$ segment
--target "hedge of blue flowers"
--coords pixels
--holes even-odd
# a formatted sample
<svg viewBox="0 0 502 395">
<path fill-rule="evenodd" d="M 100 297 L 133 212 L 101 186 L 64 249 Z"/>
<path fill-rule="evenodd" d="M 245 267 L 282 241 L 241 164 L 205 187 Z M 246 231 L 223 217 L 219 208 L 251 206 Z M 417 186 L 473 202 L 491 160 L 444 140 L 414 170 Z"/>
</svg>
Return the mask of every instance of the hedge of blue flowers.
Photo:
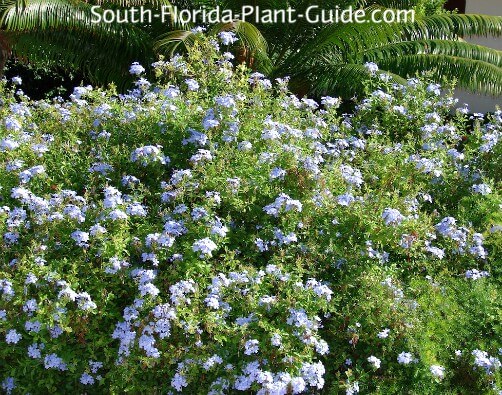
<svg viewBox="0 0 502 395">
<path fill-rule="evenodd" d="M 136 88 L 125 94 L 84 86 L 76 87 L 69 100 L 32 101 L 22 93 L 22 80 L 0 81 L 0 382 L 4 393 L 72 393 L 225 394 L 244 393 L 271 394 L 356 393 L 395 394 L 501 393 L 502 317 L 502 193 L 502 112 L 469 115 L 467 107 L 458 107 L 448 91 L 424 79 L 411 79 L 403 86 L 369 63 L 367 92 L 351 114 L 341 114 L 337 97 L 324 97 L 319 102 L 289 93 L 287 78 L 273 81 L 234 63 L 233 56 L 225 51 L 229 33 L 220 38 L 201 38 L 186 56 L 154 63 L 155 82 L 146 80 L 144 67 L 133 63 L 130 72 L 137 76 Z"/>
</svg>

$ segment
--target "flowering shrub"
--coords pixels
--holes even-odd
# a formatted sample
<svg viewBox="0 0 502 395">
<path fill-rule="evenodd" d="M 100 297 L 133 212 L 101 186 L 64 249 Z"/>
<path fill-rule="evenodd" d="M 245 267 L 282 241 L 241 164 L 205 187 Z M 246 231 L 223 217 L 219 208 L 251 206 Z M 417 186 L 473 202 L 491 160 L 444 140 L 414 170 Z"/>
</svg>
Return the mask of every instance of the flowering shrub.
<svg viewBox="0 0 502 395">
<path fill-rule="evenodd" d="M 232 55 L 219 53 L 215 39 L 199 42 L 187 56 L 153 64 L 159 79 L 155 85 L 141 77 L 145 68 L 135 63 L 130 72 L 138 77 L 137 88 L 125 95 L 78 86 L 69 101 L 32 101 L 5 81 L 1 82 L 0 137 L 0 255 L 0 382 L 5 393 L 233 393 L 286 394 L 313 393 L 485 393 L 501 391 L 501 203 L 501 111 L 485 119 L 477 115 L 470 120 L 466 109 L 452 111 L 454 100 L 436 85 L 411 78 L 405 86 L 396 85 L 370 65 L 373 75 L 367 94 L 352 114 L 339 115 L 337 98 L 325 97 L 321 103 L 289 94 L 286 79 L 272 83 L 259 74 L 231 64 Z M 223 44 L 235 38 L 224 34 Z"/>
</svg>

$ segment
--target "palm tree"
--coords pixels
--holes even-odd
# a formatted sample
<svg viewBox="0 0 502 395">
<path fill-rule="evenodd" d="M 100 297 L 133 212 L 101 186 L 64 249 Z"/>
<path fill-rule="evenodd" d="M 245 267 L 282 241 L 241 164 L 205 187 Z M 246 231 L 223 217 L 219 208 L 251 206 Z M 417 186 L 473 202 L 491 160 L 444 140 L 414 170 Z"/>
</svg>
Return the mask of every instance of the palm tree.
<svg viewBox="0 0 502 395">
<path fill-rule="evenodd" d="M 360 92 L 367 75 L 366 62 L 374 62 L 394 80 L 400 82 L 409 75 L 430 71 L 438 80 L 442 78 L 456 79 L 459 85 L 470 90 L 497 95 L 502 93 L 502 52 L 465 42 L 462 37 L 473 35 L 502 35 L 502 17 L 477 15 L 462 15 L 437 12 L 444 0 L 191 0 L 177 1 L 179 7 L 190 8 L 219 6 L 239 12 L 244 4 L 258 6 L 262 9 L 283 9 L 290 6 L 302 14 L 309 6 L 317 4 L 320 10 L 351 6 L 366 7 L 367 11 L 391 8 L 409 9 L 413 7 L 418 11 L 415 22 L 392 24 L 367 23 L 363 24 L 312 24 L 300 19 L 294 24 L 253 24 L 243 21 L 211 26 L 209 31 L 234 30 L 241 39 L 235 49 L 239 60 L 246 60 L 252 67 L 273 76 L 291 75 L 293 87 L 298 91 L 319 94 L 331 92 L 348 98 Z M 35 60 L 55 60 L 60 64 L 81 68 L 97 81 L 123 80 L 128 66 L 134 60 L 147 63 L 160 54 L 170 55 L 192 45 L 199 37 L 187 27 L 172 23 L 168 25 L 95 24 L 91 22 L 90 3 L 67 0 L 1 0 L 9 2 L 0 8 L 0 45 L 2 34 L 11 42 L 14 53 Z M 102 7 L 122 7 L 140 4 L 147 0 L 109 0 Z M 166 0 L 149 0 L 147 5 L 153 8 L 171 4 Z"/>
</svg>

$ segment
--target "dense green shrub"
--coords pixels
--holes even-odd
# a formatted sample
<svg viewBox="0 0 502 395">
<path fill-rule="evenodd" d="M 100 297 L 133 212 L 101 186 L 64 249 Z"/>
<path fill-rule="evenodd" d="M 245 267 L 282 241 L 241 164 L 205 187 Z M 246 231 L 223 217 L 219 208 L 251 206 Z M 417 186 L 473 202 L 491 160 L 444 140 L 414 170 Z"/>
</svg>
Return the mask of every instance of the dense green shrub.
<svg viewBox="0 0 502 395">
<path fill-rule="evenodd" d="M 71 101 L 32 101 L 2 81 L 0 140 L 0 232 L 0 381 L 5 392 L 33 393 L 233 393 L 244 391 L 263 394 L 324 393 L 439 394 L 500 392 L 501 315 L 501 112 L 474 121 L 474 130 L 466 132 L 468 117 L 463 109 L 451 112 L 455 101 L 433 84 L 412 78 L 406 86 L 394 85 L 370 63 L 368 93 L 353 114 L 337 114 L 339 99 L 324 97 L 321 104 L 289 94 L 286 80 L 271 82 L 241 66 L 233 68 L 230 54 L 221 55 L 213 38 L 195 46 L 187 57 L 153 64 L 160 82 L 152 84 L 141 77 L 143 67 L 133 64 L 131 72 L 138 75 L 137 89 L 125 95 L 84 87 L 76 88 Z"/>
</svg>

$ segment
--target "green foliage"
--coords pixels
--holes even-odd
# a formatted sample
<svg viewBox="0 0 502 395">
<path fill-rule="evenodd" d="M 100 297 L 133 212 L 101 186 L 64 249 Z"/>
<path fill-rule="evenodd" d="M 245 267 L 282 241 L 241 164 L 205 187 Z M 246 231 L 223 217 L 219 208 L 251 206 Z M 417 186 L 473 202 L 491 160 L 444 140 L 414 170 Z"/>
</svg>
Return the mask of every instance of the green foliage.
<svg viewBox="0 0 502 395">
<path fill-rule="evenodd" d="M 321 104 L 291 95 L 286 80 L 271 82 L 241 65 L 236 68 L 216 50 L 217 38 L 199 35 L 186 56 L 155 63 L 156 83 L 146 81 L 137 67 L 136 89 L 122 96 L 112 89 L 77 88 L 69 101 L 31 101 L 9 82 L 0 82 L 0 137 L 0 382 L 7 393 L 165 393 L 182 390 L 186 393 L 327 393 L 420 394 L 497 393 L 501 387 L 501 190 L 501 112 L 474 120 L 470 131 L 465 110 L 452 111 L 453 97 L 425 78 L 395 83 L 372 65 L 363 66 L 371 76 L 354 113 L 341 115 L 337 110 L 340 99 L 324 97 Z"/>
</svg>

